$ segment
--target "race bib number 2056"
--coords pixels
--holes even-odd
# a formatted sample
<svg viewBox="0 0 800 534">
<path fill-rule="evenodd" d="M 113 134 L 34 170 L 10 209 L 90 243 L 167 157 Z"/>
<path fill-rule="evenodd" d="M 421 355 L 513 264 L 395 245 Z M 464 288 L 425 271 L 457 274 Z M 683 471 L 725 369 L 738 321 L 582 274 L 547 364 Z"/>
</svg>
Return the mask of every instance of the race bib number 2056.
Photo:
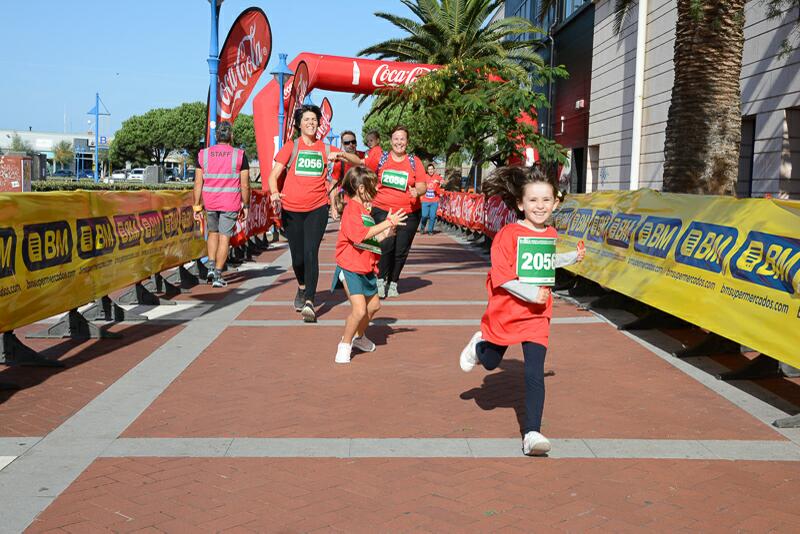
<svg viewBox="0 0 800 534">
<path fill-rule="evenodd" d="M 525 237 L 521 236 L 517 238 L 517 253 L 516 270 L 518 277 L 521 282 L 546 286 L 555 284 L 555 260 L 556 238 Z"/>
<path fill-rule="evenodd" d="M 299 176 L 314 176 L 314 177 L 322 175 L 325 165 L 323 159 L 323 155 L 319 152 L 302 150 L 298 152 L 295 164 L 295 174 Z"/>
</svg>

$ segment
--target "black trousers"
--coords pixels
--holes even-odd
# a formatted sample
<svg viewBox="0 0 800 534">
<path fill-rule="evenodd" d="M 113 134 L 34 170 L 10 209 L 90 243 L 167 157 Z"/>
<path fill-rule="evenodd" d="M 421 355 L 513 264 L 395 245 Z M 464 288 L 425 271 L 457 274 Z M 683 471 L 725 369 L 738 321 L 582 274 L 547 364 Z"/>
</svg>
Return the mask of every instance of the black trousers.
<svg viewBox="0 0 800 534">
<path fill-rule="evenodd" d="M 309 212 L 300 212 L 282 211 L 282 222 L 289 244 L 293 270 L 299 285 L 305 285 L 305 300 L 314 302 L 319 276 L 319 251 L 322 239 L 327 225 L 329 206 L 326 205 Z"/>
<path fill-rule="evenodd" d="M 420 222 L 421 214 L 419 210 L 409 214 L 404 226 L 398 226 L 395 236 L 385 239 L 381 243 L 381 257 L 379 263 L 379 278 L 391 282 L 398 282 Z M 386 220 L 389 212 L 373 206 L 371 213 L 377 225 Z"/>
<path fill-rule="evenodd" d="M 523 342 L 522 346 L 524 358 L 525 396 L 526 415 L 524 424 L 523 433 L 532 431 L 540 432 L 545 396 L 544 371 L 544 362 L 547 348 L 539 344 L 530 342 Z M 493 370 L 499 365 L 508 347 L 497 345 L 487 341 L 481 341 L 476 346 L 476 352 L 479 360 L 486 370 Z"/>
</svg>

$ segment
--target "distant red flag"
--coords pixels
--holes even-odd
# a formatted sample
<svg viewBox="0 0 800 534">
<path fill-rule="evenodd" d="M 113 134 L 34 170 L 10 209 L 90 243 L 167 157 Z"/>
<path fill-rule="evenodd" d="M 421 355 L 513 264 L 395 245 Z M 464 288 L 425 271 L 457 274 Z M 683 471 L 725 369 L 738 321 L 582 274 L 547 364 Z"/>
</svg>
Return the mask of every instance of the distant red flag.
<svg viewBox="0 0 800 534">
<path fill-rule="evenodd" d="M 322 115 L 316 136 L 317 140 L 325 138 L 331 130 L 333 113 L 332 105 L 326 96 L 322 101 L 320 108 L 321 108 Z"/>
<path fill-rule="evenodd" d="M 285 107 L 286 114 L 284 132 L 284 142 L 290 142 L 294 133 L 294 111 L 302 106 L 308 91 L 309 76 L 307 64 L 302 60 L 297 66 L 292 82 L 292 90 Z"/>
<path fill-rule="evenodd" d="M 265 71 L 271 55 L 272 41 L 270 24 L 265 14 L 260 8 L 250 7 L 243 11 L 233 24 L 221 49 L 218 73 L 217 107 L 218 121 L 226 120 L 232 123 L 248 99 L 262 73 Z"/>
</svg>

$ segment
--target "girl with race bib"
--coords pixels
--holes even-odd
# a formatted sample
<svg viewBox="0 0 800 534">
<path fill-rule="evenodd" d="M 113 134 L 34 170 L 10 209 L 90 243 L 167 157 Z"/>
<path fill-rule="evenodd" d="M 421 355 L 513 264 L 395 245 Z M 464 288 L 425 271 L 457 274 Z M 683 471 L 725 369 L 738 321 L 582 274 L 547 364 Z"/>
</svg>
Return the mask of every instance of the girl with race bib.
<svg viewBox="0 0 800 534">
<path fill-rule="evenodd" d="M 481 321 L 481 331 L 475 333 L 460 355 L 460 368 L 469 373 L 479 362 L 488 371 L 498 367 L 509 345 L 521 343 L 524 356 L 525 395 L 526 415 L 523 427 L 523 454 L 534 456 L 547 454 L 551 447 L 550 443 L 540 432 L 545 395 L 544 366 L 552 313 L 552 299 L 550 286 L 554 284 L 555 268 L 565 266 L 582 260 L 584 255 L 582 242 L 574 253 L 555 254 L 556 230 L 547 223 L 558 204 L 555 186 L 537 164 L 530 168 L 516 167 L 500 167 L 483 184 L 483 191 L 487 196 L 500 195 L 506 205 L 516 213 L 519 220 L 502 228 L 496 235 L 491 247 L 491 267 L 487 277 L 488 305 Z"/>
<path fill-rule="evenodd" d="M 377 223 L 383 222 L 391 211 L 402 210 L 408 214 L 407 224 L 397 230 L 396 236 L 392 236 L 380 242 L 382 252 L 379 265 L 378 284 L 378 294 L 380 298 L 399 296 L 397 285 L 420 222 L 421 203 L 419 197 L 425 193 L 427 177 L 421 160 L 412 154 L 407 154 L 408 138 L 408 130 L 400 125 L 391 132 L 391 150 L 384 152 L 372 148 L 362 162 L 356 156 L 340 152 L 331 156 L 335 159 L 343 158 L 354 164 L 362 164 L 376 173 L 378 177 L 377 194 L 372 203 L 372 215 Z"/>
<path fill-rule="evenodd" d="M 344 333 L 338 346 L 335 358 L 335 363 L 350 363 L 352 347 L 367 352 L 375 351 L 375 344 L 365 336 L 365 332 L 371 319 L 381 307 L 377 293 L 377 279 L 375 274 L 381 252 L 380 243 L 394 234 L 398 227 L 404 226 L 407 216 L 403 210 L 389 211 L 384 221 L 377 223 L 370 214 L 371 201 L 376 195 L 377 176 L 370 170 L 363 167 L 354 167 L 346 173 L 342 186 L 348 199 L 341 216 L 341 223 L 335 253 L 337 267 L 333 278 L 332 291 L 339 281 L 343 283 L 351 306 L 351 312 L 346 320 Z"/>
<path fill-rule="evenodd" d="M 281 212 L 281 221 L 289 242 L 293 270 L 299 286 L 294 301 L 294 310 L 300 312 L 304 322 L 316 322 L 315 297 L 319 274 L 319 251 L 330 211 L 329 202 L 331 193 L 328 189 L 327 168 L 330 156 L 340 150 L 316 139 L 317 126 L 321 117 L 320 107 L 313 105 L 304 105 L 294 112 L 295 131 L 300 134 L 294 141 L 284 144 L 275 157 L 275 163 L 268 179 L 271 201 L 274 209 Z M 278 190 L 278 179 L 286 168 L 286 176 L 282 190 Z"/>
</svg>

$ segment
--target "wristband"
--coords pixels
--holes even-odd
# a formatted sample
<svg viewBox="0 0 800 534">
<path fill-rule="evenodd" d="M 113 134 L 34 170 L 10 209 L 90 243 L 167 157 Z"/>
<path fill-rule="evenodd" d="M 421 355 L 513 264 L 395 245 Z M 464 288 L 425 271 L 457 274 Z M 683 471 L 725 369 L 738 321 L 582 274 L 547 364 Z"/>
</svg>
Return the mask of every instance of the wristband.
<svg viewBox="0 0 800 534">
<path fill-rule="evenodd" d="M 202 205 L 193 205 L 193 210 L 195 213 L 202 212 L 204 209 Z"/>
<path fill-rule="evenodd" d="M 243 203 L 242 205 L 243 209 L 249 209 L 250 205 L 249 203 Z"/>
</svg>

